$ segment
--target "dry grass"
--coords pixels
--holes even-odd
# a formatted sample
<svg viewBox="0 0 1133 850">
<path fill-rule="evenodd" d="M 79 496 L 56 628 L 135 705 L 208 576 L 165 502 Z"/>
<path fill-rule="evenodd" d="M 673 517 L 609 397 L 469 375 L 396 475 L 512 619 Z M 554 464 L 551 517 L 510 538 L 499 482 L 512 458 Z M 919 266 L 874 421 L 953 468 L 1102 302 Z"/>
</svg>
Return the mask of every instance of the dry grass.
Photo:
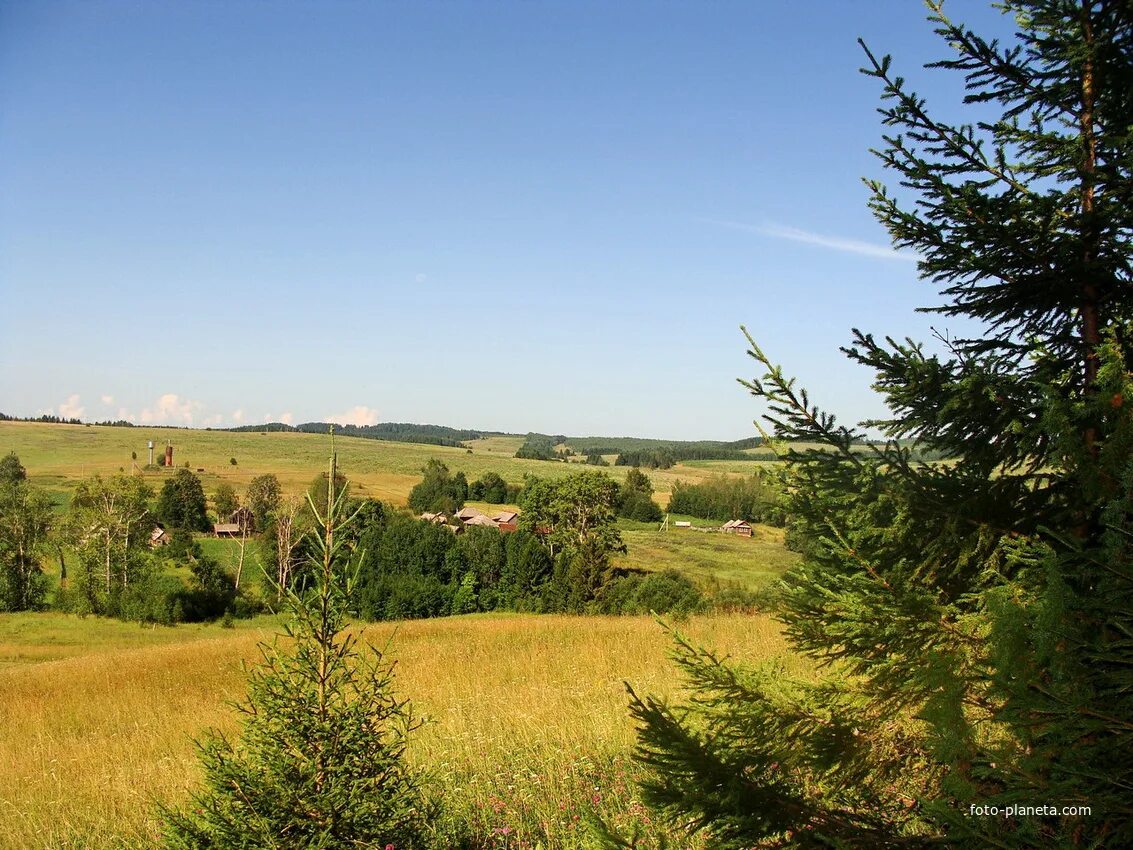
<svg viewBox="0 0 1133 850">
<path fill-rule="evenodd" d="M 634 804 L 625 762 L 633 739 L 622 681 L 628 679 L 641 691 L 668 695 L 679 688 L 663 631 L 648 618 L 593 618 L 483 615 L 365 627 L 365 638 L 381 647 L 392 634 L 399 688 L 430 721 L 413 742 L 412 758 L 435 774 L 449 806 L 486 835 L 509 833 L 519 848 L 539 839 L 548 847 L 574 847 L 579 812 L 591 804 L 616 815 Z M 85 630 L 96 648 L 87 654 L 30 664 L 27 652 L 0 671 L 0 819 L 0 848 L 107 847 L 123 840 L 153 840 L 155 801 L 183 802 L 199 778 L 191 739 L 209 727 L 235 731 L 235 713 L 225 702 L 243 696 L 242 659 L 256 659 L 256 643 L 270 633 L 256 628 L 225 632 L 214 627 L 140 630 L 142 646 L 126 649 L 117 624 L 50 615 L 7 615 L 33 624 L 25 636 L 39 638 L 55 629 L 74 636 Z M 691 619 L 681 630 L 705 644 L 743 658 L 764 658 L 786 652 L 778 625 L 763 617 L 723 616 Z M 8 627 L 2 651 L 11 655 L 21 643 Z"/>
</svg>

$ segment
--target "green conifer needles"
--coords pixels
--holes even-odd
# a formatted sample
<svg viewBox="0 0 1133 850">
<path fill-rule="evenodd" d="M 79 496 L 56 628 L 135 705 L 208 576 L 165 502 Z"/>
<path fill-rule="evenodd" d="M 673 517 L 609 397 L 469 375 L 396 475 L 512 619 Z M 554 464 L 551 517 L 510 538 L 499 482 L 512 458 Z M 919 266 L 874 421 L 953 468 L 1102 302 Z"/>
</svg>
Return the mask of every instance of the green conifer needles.
<svg viewBox="0 0 1133 850">
<path fill-rule="evenodd" d="M 311 586 L 304 591 L 286 591 L 292 622 L 278 641 L 261 645 L 262 660 L 250 673 L 246 700 L 237 706 L 244 720 L 241 735 L 236 741 L 214 733 L 198 746 L 206 786 L 183 811 L 162 810 L 166 825 L 165 846 L 171 850 L 247 850 L 265 848 L 336 850 L 392 847 L 403 850 L 422 847 L 430 806 L 405 758 L 407 736 L 419 725 L 406 702 L 393 694 L 392 665 L 378 652 L 344 631 L 354 577 L 341 532 L 352 518 L 341 520 L 345 497 L 329 494 L 327 512 L 314 511 L 320 525 L 311 562 Z M 328 482 L 336 480 L 333 458 Z"/>
<path fill-rule="evenodd" d="M 970 125 L 944 125 L 889 67 L 867 50 L 867 74 L 882 84 L 882 121 L 894 129 L 877 155 L 903 187 L 895 197 L 874 181 L 871 206 L 898 246 L 917 251 L 921 276 L 937 286 L 944 301 L 936 312 L 983 322 L 987 333 L 963 340 L 941 331 L 934 354 L 918 343 L 856 332 L 847 356 L 873 370 L 891 418 L 869 423 L 889 441 L 862 449 L 865 432 L 837 425 L 748 338 L 762 377 L 744 384 L 764 403 L 773 436 L 824 448 L 788 451 L 790 535 L 804 557 L 783 579 L 781 619 L 797 650 L 820 664 L 817 681 L 785 682 L 764 671 L 744 671 L 678 643 L 678 661 L 691 680 L 693 698 L 681 709 L 634 697 L 642 760 L 656 771 L 645 798 L 673 820 L 707 831 L 718 847 L 1133 847 L 1133 104 L 1133 6 L 1125 0 L 1006 0 L 1019 30 L 1014 44 L 1003 47 L 950 22 L 933 0 L 929 17 L 954 54 L 936 67 L 962 72 L 980 120 Z M 915 462 L 914 449 L 947 459 L 939 463 Z"/>
</svg>

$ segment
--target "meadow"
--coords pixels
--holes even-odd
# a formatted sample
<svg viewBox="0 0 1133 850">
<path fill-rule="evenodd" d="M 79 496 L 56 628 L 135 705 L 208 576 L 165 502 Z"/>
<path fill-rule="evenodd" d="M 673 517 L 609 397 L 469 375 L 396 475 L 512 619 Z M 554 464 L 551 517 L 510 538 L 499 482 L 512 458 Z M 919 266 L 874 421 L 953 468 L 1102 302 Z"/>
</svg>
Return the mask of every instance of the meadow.
<svg viewBox="0 0 1133 850">
<path fill-rule="evenodd" d="M 132 470 L 134 463 L 156 489 L 171 471 L 158 467 L 145 470 L 148 440 L 155 442 L 155 456 L 161 454 L 168 440 L 174 447 L 174 468 L 187 464 L 199 475 L 208 493 L 224 480 L 242 491 L 255 476 L 271 472 L 278 477 L 285 492 L 299 493 L 325 468 L 330 442 L 326 435 L 286 432 L 235 432 L 149 427 L 86 426 L 4 421 L 0 423 L 0 455 L 13 450 L 28 470 L 30 482 L 54 493 L 63 502 L 78 481 L 94 473 L 109 475 Z M 454 473 L 463 471 L 471 482 L 491 470 L 512 483 L 521 483 L 525 473 L 555 479 L 579 470 L 575 463 L 519 459 L 512 457 L 523 438 L 495 436 L 469 442 L 469 449 L 338 436 L 334 442 L 342 468 L 357 495 L 403 504 L 429 458 L 438 458 Z M 659 504 L 666 506 L 674 481 L 698 482 L 713 474 L 742 471 L 761 464 L 744 461 L 718 461 L 707 467 L 679 464 L 667 470 L 649 470 Z M 602 470 L 621 481 L 629 468 L 611 466 Z"/>
<path fill-rule="evenodd" d="M 652 618 L 484 614 L 357 627 L 376 647 L 389 645 L 398 665 L 398 688 L 427 722 L 412 740 L 411 759 L 428 773 L 449 814 L 436 826 L 453 846 L 466 828 L 473 848 L 585 848 L 592 815 L 651 836 L 642 847 L 659 847 L 662 833 L 637 800 L 626 680 L 639 692 L 674 696 L 682 685 L 668 655 L 671 639 Z M 257 645 L 279 631 L 281 618 L 267 615 L 226 628 L 214 623 L 155 627 L 59 613 L 0 614 L 0 850 L 153 846 L 158 825 L 156 805 L 185 803 L 200 776 L 193 742 L 210 729 L 236 734 L 239 717 L 231 704 L 244 694 L 244 663 L 256 663 Z M 167 438 L 175 447 L 175 467 L 188 462 L 210 494 L 222 480 L 241 490 L 258 474 L 275 473 L 287 492 L 300 493 L 324 467 L 330 441 L 323 435 L 74 426 L 0 422 L 0 453 L 17 452 L 33 485 L 50 490 L 62 505 L 83 476 L 133 470 L 130 452 L 144 465 L 147 439 L 161 452 Z M 621 566 L 646 570 L 679 569 L 707 588 L 764 588 L 796 558 L 782 546 L 782 530 L 757 525 L 753 540 L 618 520 L 628 551 L 616 559 Z M 472 480 L 491 470 L 516 483 L 527 473 L 553 478 L 579 470 L 578 464 L 514 459 L 521 438 L 497 437 L 472 442 L 473 450 L 339 437 L 334 444 L 355 494 L 402 505 L 429 457 L 437 457 Z M 717 614 L 689 618 L 679 628 L 708 647 L 749 660 L 773 660 L 787 671 L 808 675 L 807 664 L 789 655 L 779 625 L 767 615 Z M 663 505 L 673 483 L 746 467 L 744 460 L 716 466 L 683 466 L 649 473 Z M 199 537 L 206 553 L 232 568 L 240 542 Z M 258 583 L 257 551 L 251 547 L 243 574 Z M 157 490 L 168 471 L 151 468 L 142 472 Z M 677 834 L 672 847 L 701 848 L 704 842 Z M 629 470 L 612 466 L 602 470 L 619 479 Z"/>
<path fill-rule="evenodd" d="M 588 846 L 586 822 L 595 813 L 620 826 L 658 832 L 637 800 L 630 752 L 634 741 L 623 681 L 643 693 L 674 695 L 682 686 L 667 655 L 671 640 L 657 623 L 646 617 L 476 615 L 361 627 L 365 640 L 381 648 L 392 639 L 391 654 L 397 661 L 397 687 L 427 722 L 412 740 L 411 760 L 429 773 L 450 814 L 437 826 L 442 832 L 458 821 L 469 825 L 474 846 L 488 848 L 572 848 Z M 47 613 L 0 616 L 0 822 L 0 850 L 147 846 L 157 837 L 156 803 L 184 804 L 200 776 L 192 741 L 209 729 L 237 732 L 237 715 L 230 703 L 243 695 L 242 662 L 256 662 L 258 642 L 269 638 L 280 621 L 265 617 L 228 630 L 214 625 L 147 628 L 111 621 Z M 743 659 L 777 660 L 788 674 L 809 675 L 808 665 L 788 653 L 779 625 L 766 616 L 721 615 L 688 619 L 678 627 L 697 642 Z M 678 835 L 675 847 L 703 846 Z"/>
<path fill-rule="evenodd" d="M 784 529 L 755 523 L 753 538 L 670 527 L 667 531 L 660 531 L 656 525 L 620 520 L 619 524 L 628 552 L 614 559 L 617 565 L 649 572 L 675 568 L 707 589 L 717 589 L 731 585 L 748 590 L 759 590 L 766 587 L 799 559 L 798 555 L 784 548 Z M 713 525 L 712 521 L 680 516 L 699 527 Z M 669 518 L 675 522 L 677 514 Z"/>
</svg>

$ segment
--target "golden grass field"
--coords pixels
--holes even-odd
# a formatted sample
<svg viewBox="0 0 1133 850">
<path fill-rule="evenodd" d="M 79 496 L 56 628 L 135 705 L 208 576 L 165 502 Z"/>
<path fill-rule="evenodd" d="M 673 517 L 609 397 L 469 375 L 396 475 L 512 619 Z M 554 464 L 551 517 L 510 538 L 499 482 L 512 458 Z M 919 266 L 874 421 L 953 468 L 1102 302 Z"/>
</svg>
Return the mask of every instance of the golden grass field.
<svg viewBox="0 0 1133 850">
<path fill-rule="evenodd" d="M 412 742 L 412 760 L 431 772 L 449 810 L 471 824 L 483 847 L 572 848 L 586 846 L 584 819 L 592 811 L 620 824 L 649 822 L 636 800 L 630 756 L 633 737 L 623 679 L 642 692 L 673 695 L 681 685 L 667 654 L 670 639 L 650 618 L 478 615 L 364 627 L 365 639 L 381 647 L 393 635 L 392 651 L 398 662 L 397 687 L 429 721 Z M 155 802 L 184 802 L 200 776 L 191 740 L 210 728 L 236 732 L 236 713 L 227 703 L 243 695 L 242 660 L 255 661 L 257 642 L 269 637 L 277 622 L 262 619 L 229 631 L 213 625 L 153 628 L 59 614 L 8 614 L 0 622 L 0 849 L 93 848 L 151 844 L 156 835 Z M 788 670 L 806 674 L 805 664 L 789 655 L 778 625 L 765 615 L 694 617 L 680 629 L 702 644 L 744 659 L 783 658 Z"/>
<path fill-rule="evenodd" d="M 284 432 L 232 432 L 149 427 L 89 426 L 0 421 L 0 455 L 14 450 L 28 471 L 30 481 L 65 496 L 80 479 L 97 472 L 106 475 L 132 470 L 131 452 L 137 453 L 139 469 L 146 464 L 148 440 L 152 440 L 159 455 L 168 441 L 174 445 L 174 467 L 187 463 L 201 478 L 207 493 L 225 480 L 241 491 L 254 476 L 274 472 L 286 492 L 300 493 L 325 467 L 330 445 L 326 435 Z M 492 470 L 509 482 L 520 483 L 525 474 L 557 478 L 579 470 L 580 466 L 561 462 L 517 459 L 512 456 L 523 440 L 517 437 L 492 437 L 470 442 L 472 452 L 459 448 L 372 440 L 354 437 L 335 437 L 340 466 L 357 495 L 403 504 L 411 488 L 421 479 L 421 470 L 430 458 L 438 458 L 454 472 L 463 471 L 471 482 Z M 659 504 L 666 506 L 674 481 L 697 482 L 713 474 L 742 471 L 766 465 L 744 461 L 719 461 L 708 467 L 679 464 L 670 469 L 649 471 Z M 156 487 L 171 470 L 157 469 L 143 473 Z M 602 468 L 620 481 L 629 469 L 625 467 Z"/>
</svg>

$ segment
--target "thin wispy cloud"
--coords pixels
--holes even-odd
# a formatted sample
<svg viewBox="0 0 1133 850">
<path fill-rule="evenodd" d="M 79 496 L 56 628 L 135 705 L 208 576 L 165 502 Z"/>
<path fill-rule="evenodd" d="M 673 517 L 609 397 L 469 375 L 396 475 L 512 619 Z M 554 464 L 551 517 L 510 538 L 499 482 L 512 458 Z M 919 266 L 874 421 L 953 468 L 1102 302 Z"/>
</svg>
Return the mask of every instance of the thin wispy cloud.
<svg viewBox="0 0 1133 850">
<path fill-rule="evenodd" d="M 912 252 L 899 252 L 888 246 L 854 239 L 817 233 L 793 227 L 773 223 L 754 225 L 733 221 L 709 219 L 711 223 L 724 227 L 753 233 L 764 236 L 815 245 L 832 250 L 882 259 L 915 262 L 917 258 Z"/>
</svg>

